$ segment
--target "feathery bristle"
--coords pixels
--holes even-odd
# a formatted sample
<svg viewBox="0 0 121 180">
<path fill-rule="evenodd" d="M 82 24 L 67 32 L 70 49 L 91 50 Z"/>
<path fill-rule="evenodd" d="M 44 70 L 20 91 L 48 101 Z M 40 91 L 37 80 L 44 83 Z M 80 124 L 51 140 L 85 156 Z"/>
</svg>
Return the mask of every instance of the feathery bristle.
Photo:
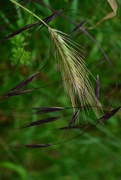
<svg viewBox="0 0 121 180">
<path fill-rule="evenodd" d="M 86 65 L 86 63 L 84 62 L 82 54 L 75 49 L 77 49 L 81 48 L 80 46 L 75 43 L 68 37 L 64 33 L 51 28 L 48 28 L 51 35 L 52 40 L 54 45 L 56 49 L 57 57 L 57 63 L 61 72 L 64 83 L 65 86 L 69 93 L 73 108 L 74 107 L 76 106 L 76 96 L 77 94 L 80 101 L 80 105 L 84 106 L 88 104 L 88 105 L 92 106 L 96 105 L 96 99 L 94 90 L 92 85 L 89 79 L 88 74 L 91 74 L 87 68 Z M 97 114 L 97 113 L 94 109 L 95 114 Z"/>
</svg>

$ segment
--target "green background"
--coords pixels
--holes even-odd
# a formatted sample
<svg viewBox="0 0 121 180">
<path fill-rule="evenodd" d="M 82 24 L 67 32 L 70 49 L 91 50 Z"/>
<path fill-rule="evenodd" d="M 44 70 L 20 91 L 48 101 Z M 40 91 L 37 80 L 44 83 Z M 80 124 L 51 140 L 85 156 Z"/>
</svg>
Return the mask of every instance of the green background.
<svg viewBox="0 0 121 180">
<path fill-rule="evenodd" d="M 13 131 L 22 125 L 35 120 L 64 114 L 73 113 L 72 108 L 68 109 L 63 112 L 59 112 L 42 115 L 32 114 L 31 107 L 59 106 L 62 107 L 71 107 L 71 103 L 68 94 L 64 89 L 61 80 L 61 75 L 56 64 L 56 60 L 53 56 L 51 61 L 40 73 L 25 89 L 41 87 L 58 81 L 58 83 L 37 90 L 30 93 L 1 100 L 0 105 L 0 179 L 10 179 L 15 180 L 20 179 L 24 180 L 37 179 L 55 179 L 60 180 L 87 179 L 121 179 L 121 173 L 121 110 L 108 121 L 104 127 L 100 126 L 96 129 L 77 138 L 71 141 L 55 146 L 38 149 L 16 148 L 15 144 L 44 143 L 51 143 L 61 141 L 63 132 L 56 129 L 63 126 L 67 126 L 72 115 L 58 121 L 35 127 L 26 128 L 18 131 Z M 93 0 L 90 2 L 87 0 L 84 1 L 74 0 L 63 10 L 62 14 L 70 20 L 78 24 L 86 20 L 88 20 L 84 27 L 88 30 L 88 33 L 93 36 L 107 55 L 111 62 L 117 78 L 118 84 L 118 88 L 116 92 L 116 98 L 114 91 L 110 96 L 105 96 L 112 92 L 115 87 L 115 82 L 114 75 L 110 66 L 94 42 L 93 42 L 83 33 L 78 36 L 76 36 L 80 31 L 76 33 L 71 33 L 75 26 L 74 24 L 59 15 L 49 23 L 50 26 L 71 35 L 72 39 L 84 47 L 84 52 L 85 60 L 90 70 L 95 78 L 98 72 L 100 79 L 100 101 L 103 106 L 110 107 L 115 96 L 115 100 L 111 108 L 120 107 L 121 92 L 120 90 L 121 82 L 120 78 L 121 74 L 121 13 L 120 9 L 121 3 L 117 1 L 118 8 L 116 16 L 103 22 L 99 26 L 95 26 L 97 22 L 103 18 L 107 14 L 112 11 L 107 1 L 99 1 Z M 4 41 L 2 39 L 24 26 L 37 20 L 27 13 L 6 0 L 7 1 L 0 1 L 0 82 L 0 91 L 1 95 L 15 86 L 15 85 L 36 72 L 48 61 L 52 53 L 52 44 L 50 40 L 49 34 L 45 26 L 41 31 L 38 31 L 39 27 L 34 28 L 25 31 L 11 39 Z M 45 18 L 52 14 L 51 10 L 33 0 L 33 4 L 25 6 L 29 9 L 32 10 L 41 18 Z M 57 1 L 47 0 L 42 0 L 46 5 L 50 6 L 56 10 L 62 9 L 70 1 L 66 0 Z M 80 130 L 71 131 L 65 135 L 64 140 L 80 134 Z M 5 77 L 10 72 L 17 62 L 20 58 L 18 65 L 7 81 Z M 93 120 L 91 115 L 87 118 L 87 122 Z M 85 123 L 80 116 L 79 122 Z M 10 12 L 17 10 L 17 12 L 10 15 Z M 100 59 L 102 63 L 98 66 Z M 94 87 L 96 83 L 92 81 Z M 23 56 L 21 57 L 22 52 Z"/>
</svg>

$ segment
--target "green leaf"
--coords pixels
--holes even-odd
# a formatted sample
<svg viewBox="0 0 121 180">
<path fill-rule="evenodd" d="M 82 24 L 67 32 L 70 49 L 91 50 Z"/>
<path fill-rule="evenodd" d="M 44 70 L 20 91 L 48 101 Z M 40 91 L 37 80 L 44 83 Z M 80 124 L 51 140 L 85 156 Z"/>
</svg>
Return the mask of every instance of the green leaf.
<svg viewBox="0 0 121 180">
<path fill-rule="evenodd" d="M 4 168 L 7 168 L 11 170 L 16 172 L 17 173 L 18 173 L 21 178 L 21 180 L 26 180 L 27 179 L 27 175 L 25 169 L 19 165 L 15 164 L 11 162 L 6 162 L 8 161 L 0 163 L 0 166 Z"/>
</svg>

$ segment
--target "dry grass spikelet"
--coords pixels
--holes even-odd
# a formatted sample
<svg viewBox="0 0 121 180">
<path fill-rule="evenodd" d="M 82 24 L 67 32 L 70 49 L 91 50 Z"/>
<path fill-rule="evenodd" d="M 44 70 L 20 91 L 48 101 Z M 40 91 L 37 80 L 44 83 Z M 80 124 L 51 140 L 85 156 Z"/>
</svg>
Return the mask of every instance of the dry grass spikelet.
<svg viewBox="0 0 121 180">
<path fill-rule="evenodd" d="M 85 61 L 83 60 L 84 58 L 80 52 L 78 51 L 77 50 L 81 48 L 82 50 L 82 47 L 72 41 L 67 35 L 60 31 L 50 28 L 48 28 L 51 35 L 51 38 L 55 47 L 56 51 L 57 62 L 61 73 L 62 75 L 62 80 L 63 78 L 65 88 L 68 90 L 72 104 L 73 107 L 77 106 L 76 105 L 76 97 L 78 97 L 80 101 L 80 106 L 82 106 L 84 107 L 88 105 L 92 106 L 96 106 L 96 98 L 94 90 L 91 82 L 88 75 L 91 74 L 87 68 L 86 65 Z M 97 115 L 97 111 L 94 107 L 94 111 Z"/>
</svg>

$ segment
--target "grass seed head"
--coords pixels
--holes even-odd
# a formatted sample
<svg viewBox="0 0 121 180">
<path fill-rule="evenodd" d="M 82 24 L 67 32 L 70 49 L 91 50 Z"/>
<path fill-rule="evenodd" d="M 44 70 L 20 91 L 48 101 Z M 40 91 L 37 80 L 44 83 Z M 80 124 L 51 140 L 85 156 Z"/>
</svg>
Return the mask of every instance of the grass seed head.
<svg viewBox="0 0 121 180">
<path fill-rule="evenodd" d="M 72 104 L 73 107 L 77 106 L 76 105 L 76 97 L 78 97 L 80 102 L 80 105 L 83 106 L 88 106 L 86 105 L 95 106 L 96 104 L 96 99 L 94 90 L 91 82 L 88 75 L 91 74 L 86 66 L 83 55 L 79 51 L 78 53 L 77 49 L 82 48 L 80 46 L 75 43 L 65 34 L 61 32 L 51 28 L 49 28 L 49 30 L 53 44 L 56 49 L 56 53 L 57 61 L 58 66 L 62 75 L 63 80 L 65 88 L 68 90 Z M 94 111 L 97 115 L 97 109 L 96 111 L 94 107 Z"/>
</svg>

